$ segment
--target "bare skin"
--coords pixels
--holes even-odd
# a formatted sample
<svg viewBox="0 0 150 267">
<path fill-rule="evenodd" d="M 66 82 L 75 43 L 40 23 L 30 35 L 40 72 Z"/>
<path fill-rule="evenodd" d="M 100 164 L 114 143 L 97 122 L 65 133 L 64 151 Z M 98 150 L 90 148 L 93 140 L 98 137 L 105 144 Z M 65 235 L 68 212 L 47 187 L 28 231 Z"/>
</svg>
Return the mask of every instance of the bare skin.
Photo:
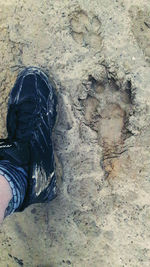
<svg viewBox="0 0 150 267">
<path fill-rule="evenodd" d="M 12 192 L 8 182 L 7 181 L 4 176 L 0 175 L 0 225 L 3 222 L 5 211 L 9 203 L 9 202 L 12 198 Z"/>
</svg>

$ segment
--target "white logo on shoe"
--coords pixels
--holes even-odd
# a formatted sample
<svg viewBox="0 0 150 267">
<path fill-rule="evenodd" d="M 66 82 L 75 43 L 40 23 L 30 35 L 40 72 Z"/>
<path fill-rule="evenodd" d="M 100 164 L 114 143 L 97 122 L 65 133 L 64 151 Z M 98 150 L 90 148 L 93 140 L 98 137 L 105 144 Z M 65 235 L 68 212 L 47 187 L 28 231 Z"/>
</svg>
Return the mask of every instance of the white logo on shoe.
<svg viewBox="0 0 150 267">
<path fill-rule="evenodd" d="M 11 146 L 13 145 L 4 145 L 0 146 L 0 148 L 12 147 Z"/>
</svg>

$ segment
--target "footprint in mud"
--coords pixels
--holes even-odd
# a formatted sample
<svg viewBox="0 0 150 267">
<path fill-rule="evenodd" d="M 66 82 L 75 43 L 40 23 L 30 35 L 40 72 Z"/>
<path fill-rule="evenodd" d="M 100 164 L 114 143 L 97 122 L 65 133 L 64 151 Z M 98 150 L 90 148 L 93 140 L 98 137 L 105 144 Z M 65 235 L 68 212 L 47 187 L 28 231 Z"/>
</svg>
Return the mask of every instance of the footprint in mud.
<svg viewBox="0 0 150 267">
<path fill-rule="evenodd" d="M 115 147 L 123 142 L 124 136 L 123 138 L 123 133 L 125 118 L 130 108 L 131 103 L 130 102 L 130 95 L 126 92 L 120 91 L 113 80 L 107 81 L 104 85 L 95 80 L 90 78 L 91 80 L 91 86 L 94 91 L 93 97 L 92 95 L 88 95 L 84 102 L 84 107 L 85 121 L 93 130 L 97 131 L 100 144 L 105 147 Z"/>
<path fill-rule="evenodd" d="M 102 145 L 106 152 L 107 151 L 112 151 L 117 148 L 116 147 L 122 143 L 122 132 L 124 125 L 125 112 L 118 103 L 107 103 L 106 106 L 101 109 L 100 105 L 97 99 L 89 96 L 86 101 L 85 108 L 85 118 L 87 123 L 93 130 L 97 131 L 98 135 L 98 139 L 101 146 Z"/>
<path fill-rule="evenodd" d="M 85 12 L 81 11 L 74 15 L 70 22 L 71 29 L 71 33 L 73 38 L 76 42 L 82 46 L 88 46 L 93 48 L 100 51 L 102 42 L 101 31 L 101 23 L 97 16 L 92 16 L 90 19 Z"/>
<path fill-rule="evenodd" d="M 145 8 L 145 10 L 140 10 L 139 7 L 135 6 L 132 6 L 129 11 L 132 22 L 132 31 L 136 39 L 139 46 L 142 50 L 145 55 L 147 61 L 150 62 L 150 15 L 149 17 L 150 10 L 149 10 Z"/>
<path fill-rule="evenodd" d="M 131 110 L 131 95 L 130 88 L 126 87 L 126 91 L 121 91 L 116 84 L 114 80 L 108 80 L 103 83 L 101 83 L 93 78 L 90 78 L 91 82 L 91 92 L 93 89 L 93 95 L 89 90 L 89 94 L 87 97 L 82 103 L 84 111 L 85 124 L 95 131 L 97 132 L 98 143 L 102 147 L 103 155 L 103 168 L 105 169 L 106 173 L 112 175 L 112 171 L 114 170 L 117 163 L 116 159 L 119 160 L 119 157 L 126 149 L 124 145 L 124 140 L 129 137 L 130 134 L 126 128 L 126 124 Z"/>
</svg>

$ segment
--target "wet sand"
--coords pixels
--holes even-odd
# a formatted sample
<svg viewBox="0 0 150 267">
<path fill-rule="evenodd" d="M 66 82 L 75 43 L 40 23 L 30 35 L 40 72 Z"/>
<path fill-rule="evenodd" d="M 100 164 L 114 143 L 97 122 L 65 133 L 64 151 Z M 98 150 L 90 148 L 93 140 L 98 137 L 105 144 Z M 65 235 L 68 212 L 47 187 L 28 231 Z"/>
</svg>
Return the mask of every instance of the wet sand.
<svg viewBox="0 0 150 267">
<path fill-rule="evenodd" d="M 57 199 L 46 205 L 32 205 L 22 213 L 17 213 L 5 220 L 0 232 L 0 266 L 15 267 L 19 266 L 36 267 L 65 267 L 69 266 L 78 267 L 122 267 L 126 266 L 137 267 L 149 267 L 150 257 L 150 136 L 150 19 L 150 4 L 148 0 L 128 0 L 124 1 L 100 0 L 75 0 L 53 1 L 1 0 L 0 7 L 0 103 L 1 108 L 0 121 L 0 137 L 6 137 L 6 119 L 8 95 L 19 71 L 26 66 L 38 66 L 47 72 L 56 85 L 59 101 L 58 112 L 59 116 L 54 135 L 55 150 L 57 159 L 57 165 L 59 192 Z"/>
</svg>

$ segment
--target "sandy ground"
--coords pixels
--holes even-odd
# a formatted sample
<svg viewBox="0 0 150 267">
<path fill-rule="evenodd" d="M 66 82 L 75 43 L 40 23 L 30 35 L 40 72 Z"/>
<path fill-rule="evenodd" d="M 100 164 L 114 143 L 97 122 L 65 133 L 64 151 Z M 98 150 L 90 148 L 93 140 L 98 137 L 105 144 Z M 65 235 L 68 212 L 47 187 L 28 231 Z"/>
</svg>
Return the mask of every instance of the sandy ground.
<svg viewBox="0 0 150 267">
<path fill-rule="evenodd" d="M 59 195 L 55 201 L 45 205 L 33 205 L 21 213 L 15 214 L 6 220 L 0 231 L 0 267 L 32 266 L 37 267 L 65 267 L 69 266 L 78 267 L 123 267 L 127 266 L 136 267 L 150 267 L 150 115 L 150 4 L 148 0 L 92 0 L 45 0 L 41 1 L 13 0 L 1 0 L 0 5 L 0 104 L 1 108 L 0 121 L 0 137 L 6 137 L 5 119 L 6 115 L 8 95 L 19 71 L 26 66 L 32 65 L 42 67 L 55 82 L 59 97 L 59 117 L 54 136 L 56 154 L 58 158 L 57 168 L 58 172 Z"/>
</svg>

